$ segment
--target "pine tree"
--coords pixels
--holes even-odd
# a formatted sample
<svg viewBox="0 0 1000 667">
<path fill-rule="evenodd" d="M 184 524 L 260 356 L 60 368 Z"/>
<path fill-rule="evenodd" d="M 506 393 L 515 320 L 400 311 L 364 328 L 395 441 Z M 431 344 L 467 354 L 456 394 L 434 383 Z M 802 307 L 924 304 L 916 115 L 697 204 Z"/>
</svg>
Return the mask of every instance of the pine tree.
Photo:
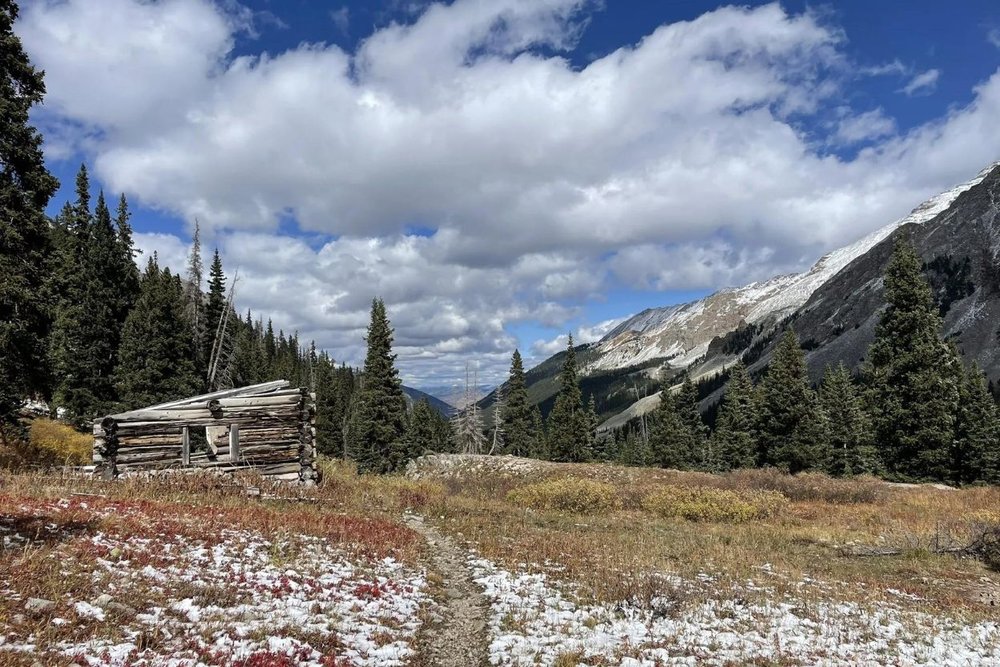
<svg viewBox="0 0 1000 667">
<path fill-rule="evenodd" d="M 590 458 L 587 416 L 582 401 L 582 394 L 579 387 L 572 335 L 570 335 L 566 354 L 560 378 L 560 390 L 548 419 L 547 431 L 550 460 L 564 462 L 583 462 Z"/>
<path fill-rule="evenodd" d="M 372 303 L 371 320 L 367 334 L 367 352 L 363 373 L 363 383 L 360 393 L 354 436 L 356 457 L 359 469 L 364 472 L 386 473 L 396 469 L 402 461 L 403 445 L 402 441 L 406 428 L 406 402 L 394 363 L 395 355 L 391 352 L 393 335 L 383 300 L 375 298 Z"/>
<path fill-rule="evenodd" d="M 51 248 L 44 211 L 59 183 L 46 169 L 41 148 L 42 137 L 30 123 L 29 114 L 32 107 L 41 103 L 45 92 L 42 73 L 32 66 L 13 28 L 18 15 L 17 3 L 10 0 L 0 0 L 0 116 L 0 270 L 0 425 L 13 422 L 21 400 L 27 394 L 43 392 L 46 380 L 44 340 L 49 328 L 49 315 L 42 293 Z"/>
<path fill-rule="evenodd" d="M 929 287 L 921 272 L 921 261 L 909 240 L 901 236 L 897 242 L 884 279 L 887 306 L 880 319 L 864 370 L 867 385 L 866 402 L 884 466 L 892 476 L 910 480 L 929 479 L 943 480 L 949 478 L 961 375 L 961 365 L 952 347 L 940 338 L 941 320 Z"/>
<path fill-rule="evenodd" d="M 659 403 L 651 418 L 650 450 L 653 461 L 660 467 L 682 469 L 693 469 L 701 466 L 706 453 L 706 430 L 698 410 L 697 390 L 687 377 L 676 395 L 672 393 L 668 383 L 664 383 L 661 389 Z"/>
<path fill-rule="evenodd" d="M 225 312 L 227 300 L 226 287 L 226 278 L 218 249 L 215 249 L 209 273 L 209 291 L 203 314 L 205 331 L 202 352 L 206 370 L 213 361 L 212 354 L 222 342 L 223 334 L 220 328 Z M 286 377 L 281 379 L 291 379 Z"/>
<path fill-rule="evenodd" d="M 201 385 L 195 369 L 193 343 L 190 336 L 190 325 L 186 317 L 182 283 L 179 277 L 171 275 L 169 269 L 160 270 L 154 257 L 149 260 L 141 282 L 141 292 L 135 307 L 125 322 L 116 373 L 116 384 L 122 404 L 129 410 L 195 394 Z"/>
<path fill-rule="evenodd" d="M 597 412 L 595 399 L 593 394 L 590 394 L 587 404 L 586 413 L 585 412 L 588 437 L 588 448 L 592 455 L 599 460 L 604 460 L 607 458 L 604 450 L 602 441 L 598 438 L 597 430 L 600 424 Z"/>
<path fill-rule="evenodd" d="M 715 456 L 715 468 L 724 471 L 753 467 L 756 463 L 758 434 L 757 429 L 758 417 L 757 413 L 758 401 L 753 383 L 742 361 L 738 361 L 731 369 L 727 388 L 718 414 L 716 429 L 712 437 Z"/>
<path fill-rule="evenodd" d="M 439 451 L 440 440 L 439 439 L 440 429 L 437 423 L 436 412 L 425 398 L 415 403 L 411 412 L 405 438 L 406 446 L 405 460 L 411 460 L 423 455 L 427 451 Z"/>
<path fill-rule="evenodd" d="M 550 456 L 547 433 L 545 427 L 540 408 L 536 404 L 531 410 L 532 435 L 533 435 L 528 456 L 532 458 L 543 460 L 549 460 Z"/>
<path fill-rule="evenodd" d="M 954 443 L 952 453 L 952 480 L 959 484 L 967 484 L 979 481 L 994 483 L 997 478 L 995 466 L 1000 442 L 1000 428 L 997 406 L 989 392 L 985 376 L 977 366 L 972 366 L 965 375 L 960 391 Z"/>
<path fill-rule="evenodd" d="M 828 420 L 828 434 L 830 454 L 827 464 L 827 472 L 834 476 L 865 474 L 875 474 L 878 469 L 877 454 L 872 441 L 871 425 L 862 401 L 855 388 L 849 371 L 841 362 L 836 368 L 827 368 L 819 393 L 820 405 Z"/>
<path fill-rule="evenodd" d="M 320 354 L 315 367 L 316 417 L 315 421 L 317 448 L 319 453 L 329 456 L 339 456 L 342 452 L 342 442 L 340 436 L 340 426 L 336 421 L 336 404 L 337 398 L 334 375 L 335 371 L 331 359 L 325 354 Z"/>
<path fill-rule="evenodd" d="M 522 359 L 519 351 L 515 349 L 511 361 L 510 374 L 506 386 L 506 398 L 501 412 L 505 437 L 505 453 L 523 457 L 530 455 L 535 437 L 532 407 L 529 403 L 524 374 Z"/>
<path fill-rule="evenodd" d="M 828 454 L 826 422 L 815 393 L 810 387 L 804 356 L 795 332 L 789 329 L 778 344 L 767 372 L 760 386 L 759 454 L 761 463 L 776 466 L 793 473 L 806 470 L 821 469 L 825 466 Z"/>
<path fill-rule="evenodd" d="M 82 167 L 77 178 L 77 199 L 63 250 L 72 250 L 72 255 L 62 254 L 58 282 L 61 293 L 54 309 L 55 317 L 50 342 L 50 357 L 54 382 L 54 401 L 74 419 L 91 419 L 110 410 L 116 398 L 113 378 L 123 322 L 134 296 L 123 292 L 122 266 L 132 258 L 126 257 L 102 191 L 98 197 L 94 214 L 89 211 L 89 184 L 86 169 Z"/>
</svg>

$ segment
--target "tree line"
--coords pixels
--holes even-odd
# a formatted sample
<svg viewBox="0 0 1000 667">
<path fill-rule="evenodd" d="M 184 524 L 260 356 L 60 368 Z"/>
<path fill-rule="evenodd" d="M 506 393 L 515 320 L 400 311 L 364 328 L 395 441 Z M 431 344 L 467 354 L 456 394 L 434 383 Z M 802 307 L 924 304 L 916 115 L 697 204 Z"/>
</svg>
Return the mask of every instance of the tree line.
<svg viewBox="0 0 1000 667">
<path fill-rule="evenodd" d="M 902 481 L 941 481 L 957 484 L 1000 483 L 1000 415 L 983 372 L 976 365 L 965 366 L 955 345 L 941 337 L 941 312 L 922 273 L 920 259 L 908 238 L 899 237 L 885 275 L 886 309 L 882 312 L 874 340 L 858 373 L 853 374 L 842 364 L 828 368 L 816 389 L 810 383 L 803 350 L 793 329 L 785 331 L 758 383 L 753 381 L 742 361 L 728 369 L 729 380 L 711 432 L 701 418 L 696 385 L 687 378 L 675 393 L 663 386 L 660 402 L 647 424 L 633 423 L 612 434 L 606 456 L 624 463 L 716 472 L 769 465 L 791 472 L 822 471 L 832 475 L 875 474 Z"/>
</svg>

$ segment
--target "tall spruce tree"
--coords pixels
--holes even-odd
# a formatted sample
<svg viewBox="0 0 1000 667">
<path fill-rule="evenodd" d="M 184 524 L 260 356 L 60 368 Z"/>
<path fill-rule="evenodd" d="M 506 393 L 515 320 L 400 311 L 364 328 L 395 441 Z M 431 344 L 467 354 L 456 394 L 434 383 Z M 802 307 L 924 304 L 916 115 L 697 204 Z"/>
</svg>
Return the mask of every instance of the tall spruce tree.
<svg viewBox="0 0 1000 667">
<path fill-rule="evenodd" d="M 141 292 L 134 308 L 125 321 L 116 374 L 116 384 L 121 402 L 128 410 L 195 394 L 201 385 L 195 366 L 193 343 L 190 336 L 190 324 L 187 320 L 181 280 L 167 269 L 161 270 L 153 256 L 149 259 L 141 283 Z"/>
<path fill-rule="evenodd" d="M 122 267 L 133 259 L 121 242 L 103 193 L 99 194 L 94 212 L 89 211 L 89 182 L 86 169 L 82 167 L 77 178 L 77 200 L 62 250 L 66 251 L 58 265 L 61 273 L 54 280 L 60 292 L 54 308 L 55 317 L 50 342 L 50 355 L 54 384 L 54 402 L 74 419 L 91 419 L 110 410 L 115 400 L 113 377 L 121 334 L 121 326 L 136 295 L 124 291 L 123 281 L 128 277 Z"/>
<path fill-rule="evenodd" d="M 445 444 L 440 441 L 441 430 L 438 424 L 439 416 L 435 410 L 430 405 L 425 397 L 415 403 L 409 415 L 409 421 L 405 437 L 406 452 L 404 457 L 407 461 L 421 456 L 426 452 L 441 452 L 441 446 Z"/>
<path fill-rule="evenodd" d="M 219 327 L 225 313 L 227 299 L 226 290 L 226 278 L 218 248 L 213 252 L 213 257 L 209 272 L 208 297 L 203 311 L 205 332 L 202 351 L 203 359 L 207 369 L 212 360 L 211 356 L 213 351 L 221 341 L 216 338 L 221 335 Z"/>
<path fill-rule="evenodd" d="M 531 446 L 528 456 L 535 459 L 548 460 L 550 457 L 547 433 L 540 409 L 537 404 L 531 408 L 532 435 Z"/>
<path fill-rule="evenodd" d="M 815 393 L 810 386 L 804 356 L 794 330 L 788 329 L 776 348 L 766 375 L 760 384 L 759 460 L 766 465 L 773 465 L 793 473 L 824 468 L 828 457 L 828 450 L 826 422 Z"/>
<path fill-rule="evenodd" d="M 973 365 L 966 373 L 960 390 L 954 443 L 952 453 L 952 480 L 960 485 L 981 481 L 996 484 L 997 478 L 995 466 L 1000 443 L 1000 428 L 997 406 L 989 392 L 986 378 L 978 366 Z"/>
<path fill-rule="evenodd" d="M 17 3 L 10 0 L 0 0 L 0 108 L 4 109 L 0 117 L 0 425 L 13 422 L 21 399 L 29 393 L 43 392 L 45 383 L 45 348 L 43 342 L 48 331 L 49 319 L 45 301 L 41 296 L 50 247 L 44 210 L 59 184 L 45 167 L 41 147 L 43 138 L 30 123 L 29 114 L 32 107 L 42 102 L 45 92 L 42 72 L 32 66 L 13 28 L 18 15 Z"/>
<path fill-rule="evenodd" d="M 138 252 L 134 244 L 132 227 L 130 222 L 131 214 L 125 194 L 123 192 L 119 198 L 115 219 L 115 223 L 118 251 L 115 255 L 114 264 L 108 268 L 113 280 L 119 287 L 119 291 L 116 307 L 116 320 L 123 323 L 139 296 L 141 275 L 135 260 Z"/>
<path fill-rule="evenodd" d="M 940 338 L 941 320 L 930 289 L 921 272 L 921 261 L 908 238 L 899 236 L 885 275 L 885 293 L 888 304 L 880 319 L 864 370 L 867 386 L 866 403 L 873 422 L 875 438 L 885 469 L 892 477 L 913 480 L 931 479 L 942 480 L 949 478 L 961 378 L 961 365 L 952 347 Z"/>
<path fill-rule="evenodd" d="M 388 319 L 384 302 L 377 298 L 372 301 L 371 320 L 367 334 L 367 353 L 365 361 L 354 432 L 354 450 L 359 470 L 364 472 L 385 473 L 395 470 L 403 463 L 404 449 L 403 437 L 407 426 L 405 398 L 394 362 L 396 357 L 392 352 L 393 332 Z"/>
<path fill-rule="evenodd" d="M 865 474 L 875 474 L 878 470 L 878 457 L 872 441 L 871 424 L 860 396 L 855 387 L 850 372 L 841 362 L 837 367 L 827 367 L 819 393 L 820 405 L 828 420 L 828 437 L 830 450 L 826 468 L 828 473 L 835 476 Z"/>
<path fill-rule="evenodd" d="M 697 397 L 697 389 L 689 379 L 685 378 L 677 394 L 672 393 L 668 380 L 663 383 L 660 394 L 660 400 L 651 417 L 649 444 L 650 453 L 655 463 L 663 468 L 690 469 L 701 467 L 706 451 L 706 429 L 700 415 Z"/>
<path fill-rule="evenodd" d="M 560 389 L 553 408 L 549 415 L 547 429 L 549 455 L 552 461 L 571 462 L 580 462 L 587 461 L 591 454 L 589 448 L 590 440 L 587 417 L 582 400 L 582 394 L 579 386 L 572 335 L 570 335 L 560 379 Z"/>
<path fill-rule="evenodd" d="M 727 388 L 718 414 L 715 431 L 712 436 L 714 452 L 715 469 L 723 471 L 754 467 L 757 458 L 758 422 L 758 402 L 755 388 L 748 372 L 742 361 L 738 361 L 731 369 Z"/>
<path fill-rule="evenodd" d="M 529 403 L 524 374 L 523 363 L 519 352 L 516 348 L 512 355 L 509 378 L 506 384 L 506 396 L 501 414 L 505 438 L 505 452 L 517 456 L 525 457 L 530 455 L 533 447 L 533 441 L 535 437 L 532 407 Z"/>
<path fill-rule="evenodd" d="M 339 456 L 342 452 L 342 444 L 339 425 L 335 420 L 336 403 L 337 399 L 334 374 L 335 369 L 329 356 L 324 353 L 319 355 L 315 368 L 316 418 L 315 422 L 317 449 L 319 453 L 329 456 Z"/>
</svg>

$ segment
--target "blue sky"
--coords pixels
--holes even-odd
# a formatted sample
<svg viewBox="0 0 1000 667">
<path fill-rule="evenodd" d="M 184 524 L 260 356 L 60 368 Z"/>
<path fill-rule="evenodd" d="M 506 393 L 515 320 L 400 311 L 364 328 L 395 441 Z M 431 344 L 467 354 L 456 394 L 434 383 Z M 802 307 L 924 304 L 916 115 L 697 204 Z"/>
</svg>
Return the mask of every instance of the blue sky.
<svg viewBox="0 0 1000 667">
<path fill-rule="evenodd" d="M 648 307 L 688 301 L 718 289 L 805 268 L 823 254 L 903 215 L 924 198 L 967 178 L 1000 156 L 994 113 L 1000 106 L 1000 11 L 994 2 L 921 2 L 753 3 L 743 9 L 705 2 L 462 0 L 454 3 L 161 0 L 72 0 L 27 2 L 18 29 L 34 61 L 47 71 L 48 99 L 35 118 L 46 134 L 48 163 L 65 186 L 52 208 L 69 196 L 81 160 L 91 165 L 96 187 L 129 195 L 140 246 L 179 266 L 195 219 L 241 280 L 237 301 L 326 346 L 338 359 L 359 363 L 367 302 L 376 294 L 386 298 L 397 332 L 403 378 L 417 386 L 448 384 L 472 360 L 487 380 L 501 379 L 514 345 L 536 362 L 560 346 L 567 330 L 584 340 L 596 339 L 615 320 Z"/>
</svg>

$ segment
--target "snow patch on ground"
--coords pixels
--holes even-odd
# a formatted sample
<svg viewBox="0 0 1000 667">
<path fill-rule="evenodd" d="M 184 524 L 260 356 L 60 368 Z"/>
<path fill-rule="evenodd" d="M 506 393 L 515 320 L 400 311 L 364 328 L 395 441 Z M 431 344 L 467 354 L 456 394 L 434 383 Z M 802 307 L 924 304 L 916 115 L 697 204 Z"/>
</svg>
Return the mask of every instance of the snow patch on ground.
<svg viewBox="0 0 1000 667">
<path fill-rule="evenodd" d="M 869 606 L 848 602 L 815 602 L 759 593 L 768 589 L 748 581 L 746 599 L 735 596 L 678 606 L 667 600 L 655 600 L 644 605 L 612 605 L 580 601 L 570 585 L 556 583 L 544 574 L 505 571 L 486 559 L 472 558 L 469 563 L 491 606 L 489 659 L 493 665 L 554 665 L 557 660 L 602 658 L 606 663 L 632 666 L 744 664 L 756 660 L 808 665 L 892 664 L 950 666 L 1000 663 L 1000 630 L 994 621 L 969 624 L 880 602 Z"/>
<path fill-rule="evenodd" d="M 287 533 L 267 536 L 252 531 L 235 529 L 201 537 L 161 534 L 151 538 L 102 532 L 73 538 L 73 547 L 58 555 L 60 568 L 87 572 L 104 599 L 57 599 L 56 611 L 74 625 L 94 628 L 78 634 L 82 639 L 51 643 L 35 624 L 0 624 L 0 649 L 32 654 L 46 664 L 69 662 L 92 666 L 172 665 L 190 667 L 214 665 L 332 665 L 389 666 L 406 664 L 414 654 L 413 643 L 421 624 L 420 608 L 430 604 L 424 572 L 391 559 L 346 554 L 320 537 Z M 17 547 L 28 538 L 7 529 L 3 542 Z M 19 597 L 9 586 L 0 585 L 0 595 Z M 65 625 L 66 619 L 54 618 L 53 625 Z"/>
</svg>

